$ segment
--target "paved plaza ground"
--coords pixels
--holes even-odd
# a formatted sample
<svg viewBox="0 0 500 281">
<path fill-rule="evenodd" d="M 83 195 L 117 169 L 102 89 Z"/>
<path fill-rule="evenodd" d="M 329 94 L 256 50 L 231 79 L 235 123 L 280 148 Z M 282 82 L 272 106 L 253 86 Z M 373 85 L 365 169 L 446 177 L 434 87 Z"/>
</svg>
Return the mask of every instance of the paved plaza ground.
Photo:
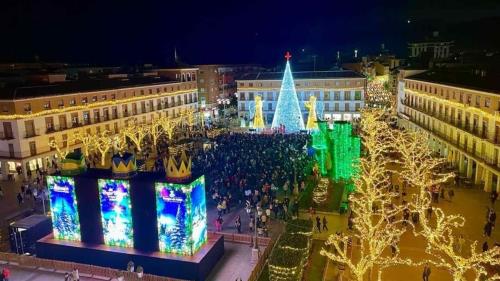
<svg viewBox="0 0 500 281">
<path fill-rule="evenodd" d="M 460 214 L 465 217 L 466 223 L 462 230 L 463 235 L 469 240 L 477 240 L 480 248 L 485 239 L 490 246 L 500 241 L 500 231 L 498 227 L 494 229 L 491 238 L 485 238 L 483 235 L 483 227 L 486 221 L 486 215 L 487 207 L 490 206 L 489 194 L 478 188 L 470 187 L 460 187 L 455 189 L 455 197 L 451 203 L 449 200 L 441 200 L 435 205 L 441 208 L 448 214 Z M 402 280 L 407 281 L 422 280 L 422 268 L 402 266 L 385 270 L 382 276 L 382 280 L 387 281 L 398 281 Z M 401 251 L 402 256 L 410 256 L 417 259 L 426 257 L 427 255 L 424 251 L 425 243 L 422 238 L 415 238 L 411 232 L 407 232 L 404 236 L 399 246 Z M 320 232 L 315 231 L 313 235 L 314 239 L 326 240 L 328 236 L 338 231 L 347 232 L 347 215 L 318 213 L 320 217 L 327 216 L 329 230 Z M 432 268 L 430 280 L 439 280 L 445 281 L 452 280 L 449 274 L 439 269 Z M 336 266 L 329 262 L 327 268 L 324 280 L 329 281 L 336 280 L 337 272 Z M 498 214 L 500 211 L 500 202 L 497 202 L 494 207 Z M 308 213 L 302 212 L 301 214 L 302 218 L 309 218 Z M 376 278 L 376 271 L 373 276 Z"/>
<path fill-rule="evenodd" d="M 64 280 L 64 272 L 56 272 L 39 270 L 31 269 L 25 267 L 21 267 L 8 265 L 7 267 L 11 270 L 11 274 L 10 281 L 55 281 Z M 103 281 L 103 279 L 98 279 L 87 277 L 80 276 L 80 281 Z M 1 270 L 5 265 L 0 265 Z"/>
</svg>

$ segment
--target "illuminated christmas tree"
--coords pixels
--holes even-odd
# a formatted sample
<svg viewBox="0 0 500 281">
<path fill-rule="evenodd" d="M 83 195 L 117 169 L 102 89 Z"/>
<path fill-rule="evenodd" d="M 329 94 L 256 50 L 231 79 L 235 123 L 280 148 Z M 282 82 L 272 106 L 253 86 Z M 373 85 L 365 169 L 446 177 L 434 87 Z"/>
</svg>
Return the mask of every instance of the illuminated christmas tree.
<svg viewBox="0 0 500 281">
<path fill-rule="evenodd" d="M 182 251 L 184 245 L 186 241 L 186 234 L 185 230 L 186 226 L 185 226 L 183 213 L 181 211 L 181 206 L 179 205 L 177 209 L 176 218 L 176 222 L 171 232 L 171 246 L 174 250 L 178 251 Z"/>
<path fill-rule="evenodd" d="M 287 60 L 286 66 L 283 78 L 275 112 L 272 124 L 272 128 L 279 128 L 284 125 L 286 132 L 297 132 L 304 129 L 304 124 L 301 111 L 298 100 L 293 77 L 291 71 L 289 61 L 291 56 L 288 51 L 285 56 Z"/>
</svg>

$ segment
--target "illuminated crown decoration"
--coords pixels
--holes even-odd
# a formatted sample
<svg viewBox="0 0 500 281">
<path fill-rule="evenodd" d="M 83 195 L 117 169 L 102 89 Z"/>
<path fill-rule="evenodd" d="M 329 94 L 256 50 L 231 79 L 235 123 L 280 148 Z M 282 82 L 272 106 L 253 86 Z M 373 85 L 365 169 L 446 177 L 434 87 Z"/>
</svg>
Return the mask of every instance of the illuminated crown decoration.
<svg viewBox="0 0 500 281">
<path fill-rule="evenodd" d="M 184 150 L 182 152 L 178 162 L 173 156 L 170 156 L 168 160 L 164 158 L 164 165 L 166 173 L 166 177 L 168 181 L 175 182 L 181 182 L 186 180 L 191 177 L 191 166 L 192 162 L 191 157 L 188 158 Z"/>
<path fill-rule="evenodd" d="M 74 153 L 69 153 L 66 157 L 66 158 L 61 161 L 61 175 L 77 175 L 86 171 L 87 165 L 86 167 L 85 159 L 82 154 L 72 152 Z"/>
<path fill-rule="evenodd" d="M 115 177 L 120 178 L 127 178 L 132 176 L 136 174 L 137 173 L 137 169 L 136 160 L 134 155 L 130 153 L 126 153 L 121 156 L 117 154 L 112 157 L 112 172 Z"/>
</svg>

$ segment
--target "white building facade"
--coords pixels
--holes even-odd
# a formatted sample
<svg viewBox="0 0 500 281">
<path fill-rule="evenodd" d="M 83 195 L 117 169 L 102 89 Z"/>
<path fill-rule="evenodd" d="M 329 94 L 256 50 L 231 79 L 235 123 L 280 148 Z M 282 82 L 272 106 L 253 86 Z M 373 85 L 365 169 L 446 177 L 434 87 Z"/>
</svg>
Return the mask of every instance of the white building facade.
<svg viewBox="0 0 500 281">
<path fill-rule="evenodd" d="M 0 162 L 1 172 L 3 177 L 16 172 L 20 169 L 26 178 L 27 171 L 46 168 L 51 165 L 55 155 L 55 150 L 49 146 L 49 142 L 55 141 L 65 147 L 72 136 L 77 132 L 93 134 L 106 130 L 112 133 L 116 133 L 133 119 L 140 123 L 149 123 L 160 116 L 169 117 L 176 117 L 187 108 L 198 109 L 198 97 L 197 84 L 195 80 L 175 81 L 168 81 L 160 79 L 150 79 L 149 81 L 118 83 L 113 87 L 104 89 L 82 90 L 76 82 L 76 87 L 60 93 L 51 92 L 51 87 L 59 89 L 53 85 L 42 86 L 34 91 L 23 86 L 13 89 L 12 96 L 0 100 L 1 113 L 0 118 Z M 77 149 L 82 145 L 77 142 L 71 149 Z"/>
<path fill-rule="evenodd" d="M 315 72 L 299 72 L 293 73 L 297 95 L 304 120 L 307 120 L 308 114 L 306 103 L 312 95 L 317 98 L 316 109 L 319 119 L 335 121 L 340 120 L 350 121 L 354 118 L 359 118 L 361 109 L 365 106 L 366 78 L 360 74 L 350 71 L 319 71 Z M 253 119 L 253 114 L 254 100 L 256 95 L 261 96 L 263 101 L 263 115 L 266 126 L 270 127 L 273 119 L 280 90 L 283 73 L 260 73 L 256 74 L 249 74 L 237 80 L 238 113 L 239 117 L 249 120 Z"/>
</svg>

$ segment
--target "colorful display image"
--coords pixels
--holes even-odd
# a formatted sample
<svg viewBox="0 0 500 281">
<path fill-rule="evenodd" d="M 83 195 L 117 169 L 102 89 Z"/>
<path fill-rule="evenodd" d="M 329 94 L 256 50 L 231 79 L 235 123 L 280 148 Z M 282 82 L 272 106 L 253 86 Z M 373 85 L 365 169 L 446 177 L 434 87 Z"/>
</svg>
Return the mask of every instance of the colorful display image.
<svg viewBox="0 0 500 281">
<path fill-rule="evenodd" d="M 159 241 L 159 248 L 162 252 L 179 254 L 184 255 L 193 255 L 207 240 L 207 222 L 204 177 L 201 177 L 189 184 L 156 183 L 156 190 L 157 214 Z"/>
<path fill-rule="evenodd" d="M 198 250 L 207 240 L 207 225 L 206 202 L 205 188 L 204 181 L 204 177 L 201 177 L 191 184 L 194 186 L 191 193 L 192 211 L 192 233 L 193 245 L 194 251 Z"/>
<path fill-rule="evenodd" d="M 75 186 L 74 179 L 70 177 L 58 176 L 47 176 L 47 183 L 50 194 L 51 209 L 51 213 L 53 225 L 53 234 L 55 239 L 61 240 L 80 241 L 81 238 L 79 217 L 77 207 L 77 201 L 75 195 Z"/>
<path fill-rule="evenodd" d="M 156 185 L 157 217 L 158 224 L 159 246 L 160 251 L 169 253 L 186 254 L 190 253 L 190 248 L 188 244 L 189 238 L 188 240 L 189 234 L 187 232 L 188 228 L 186 225 L 186 194 L 182 192 L 181 188 L 178 184 L 158 183 Z"/>
<path fill-rule="evenodd" d="M 130 192 L 129 194 L 130 188 L 129 182 L 125 180 L 99 179 L 98 182 L 100 196 L 101 210 L 101 215 L 103 231 L 104 241 L 106 245 L 110 246 L 129 247 L 133 247 L 133 228 L 131 211 Z"/>
</svg>

